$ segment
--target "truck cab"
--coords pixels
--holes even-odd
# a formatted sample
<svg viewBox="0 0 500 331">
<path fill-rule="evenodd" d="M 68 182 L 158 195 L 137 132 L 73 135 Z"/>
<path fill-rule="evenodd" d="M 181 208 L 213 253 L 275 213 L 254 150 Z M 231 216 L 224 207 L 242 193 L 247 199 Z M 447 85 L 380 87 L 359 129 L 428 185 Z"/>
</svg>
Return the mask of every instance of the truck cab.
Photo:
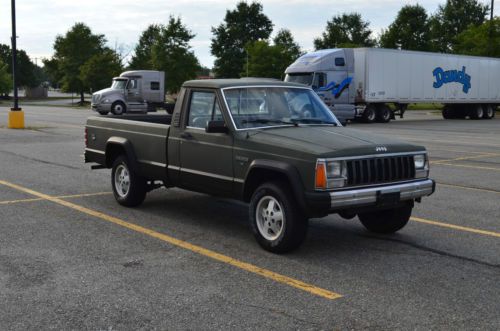
<svg viewBox="0 0 500 331">
<path fill-rule="evenodd" d="M 110 112 L 115 115 L 121 115 L 128 112 L 135 112 L 146 113 L 149 111 L 156 111 L 156 108 L 164 106 L 165 96 L 165 72 L 144 70 L 137 70 L 135 71 L 128 71 L 123 73 L 118 77 L 113 78 L 111 87 L 95 92 L 92 96 L 92 109 L 102 115 L 106 115 Z"/>
<path fill-rule="evenodd" d="M 342 122 L 354 119 L 356 111 L 354 104 L 354 97 L 355 93 L 353 84 L 354 62 L 354 57 L 352 49 L 325 49 L 303 55 L 287 68 L 285 72 L 286 76 L 284 81 L 303 84 L 311 87 Z"/>
</svg>

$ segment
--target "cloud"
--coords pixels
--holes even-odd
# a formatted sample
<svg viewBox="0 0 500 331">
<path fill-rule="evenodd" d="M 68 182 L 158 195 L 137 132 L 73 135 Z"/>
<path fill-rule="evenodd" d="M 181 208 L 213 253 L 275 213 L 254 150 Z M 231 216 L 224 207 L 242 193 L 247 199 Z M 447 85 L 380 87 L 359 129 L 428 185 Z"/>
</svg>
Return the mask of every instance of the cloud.
<svg viewBox="0 0 500 331">
<path fill-rule="evenodd" d="M 19 48 L 25 49 L 31 57 L 50 57 L 53 52 L 52 48 L 56 35 L 65 33 L 76 22 L 83 22 L 90 26 L 94 33 L 104 34 L 112 48 L 116 44 L 135 45 L 142 31 L 151 23 L 165 23 L 170 15 L 181 16 L 182 20 L 196 35 L 192 42 L 193 49 L 203 65 L 212 66 L 214 60 L 210 53 L 211 27 L 221 24 L 227 9 L 235 9 L 236 1 L 218 0 L 178 0 L 174 1 L 158 0 L 139 1 L 135 0 L 112 0 L 102 1 L 92 0 L 78 1 L 56 0 L 32 0 L 24 2 L 17 1 L 17 30 Z M 305 49 L 313 49 L 313 39 L 321 35 L 328 21 L 332 16 L 346 12 L 360 12 L 365 20 L 370 21 L 372 30 L 376 33 L 390 24 L 401 7 L 406 4 L 414 4 L 414 1 L 404 0 L 360 0 L 340 1 L 310 0 L 266 0 L 261 2 L 264 8 L 264 12 L 273 21 L 276 31 L 282 28 L 290 29 L 301 46 Z M 11 25 L 10 24 L 10 0 L 0 0 L 0 43 L 10 44 Z M 420 0 L 419 3 L 430 12 L 434 12 L 439 4 L 434 0 Z M 444 0 L 438 1 L 444 4 Z"/>
</svg>

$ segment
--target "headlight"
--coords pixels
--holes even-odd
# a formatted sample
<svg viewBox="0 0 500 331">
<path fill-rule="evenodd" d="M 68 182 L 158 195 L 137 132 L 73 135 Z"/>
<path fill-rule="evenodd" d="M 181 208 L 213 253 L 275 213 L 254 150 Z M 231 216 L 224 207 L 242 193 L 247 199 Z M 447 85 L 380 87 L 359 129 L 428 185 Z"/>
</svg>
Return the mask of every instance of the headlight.
<svg viewBox="0 0 500 331">
<path fill-rule="evenodd" d="M 105 103 L 109 103 L 110 101 L 110 99 L 106 99 L 102 102 Z"/>
<path fill-rule="evenodd" d="M 414 155 L 414 161 L 415 169 L 421 169 L 425 167 L 426 159 L 424 154 Z"/>
<path fill-rule="evenodd" d="M 316 165 L 315 184 L 315 188 L 319 190 L 324 190 L 336 188 L 344 187 L 346 182 L 347 176 L 347 170 L 345 161 L 330 161 L 322 159 L 318 159 Z"/>
<path fill-rule="evenodd" d="M 427 178 L 429 174 L 429 164 L 427 154 L 416 154 L 418 155 L 414 155 L 415 177 L 416 178 Z"/>
</svg>

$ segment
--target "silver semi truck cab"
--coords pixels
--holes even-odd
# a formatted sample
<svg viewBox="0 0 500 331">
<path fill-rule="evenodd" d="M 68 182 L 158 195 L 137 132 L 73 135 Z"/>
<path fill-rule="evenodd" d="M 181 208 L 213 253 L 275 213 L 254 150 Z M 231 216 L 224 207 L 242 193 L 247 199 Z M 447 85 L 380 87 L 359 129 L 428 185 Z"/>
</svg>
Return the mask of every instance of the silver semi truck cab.
<svg viewBox="0 0 500 331">
<path fill-rule="evenodd" d="M 286 74 L 285 81 L 304 84 L 312 87 L 325 103 L 333 112 L 341 122 L 354 119 L 356 116 L 356 109 L 354 103 L 355 91 L 352 83 L 354 71 L 354 57 L 352 49 L 328 49 L 308 53 L 300 57 L 286 69 L 285 74 Z"/>
<path fill-rule="evenodd" d="M 111 87 L 93 93 L 91 107 L 95 111 L 104 116 L 110 112 L 115 115 L 121 115 L 127 112 L 135 112 L 146 113 L 149 111 L 156 111 L 156 108 L 165 108 L 165 73 L 160 71 L 140 70 L 123 72 L 119 77 L 113 78 Z"/>
</svg>

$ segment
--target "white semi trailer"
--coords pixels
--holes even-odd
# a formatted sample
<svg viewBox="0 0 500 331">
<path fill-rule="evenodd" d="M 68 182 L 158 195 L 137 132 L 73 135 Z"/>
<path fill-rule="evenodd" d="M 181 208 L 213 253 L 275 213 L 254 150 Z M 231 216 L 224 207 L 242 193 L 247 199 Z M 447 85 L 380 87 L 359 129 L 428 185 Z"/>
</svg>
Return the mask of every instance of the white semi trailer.
<svg viewBox="0 0 500 331">
<path fill-rule="evenodd" d="M 410 103 L 443 103 L 443 117 L 447 119 L 452 118 L 490 119 L 494 117 L 497 107 L 500 103 L 500 59 L 424 52 L 368 48 L 344 49 L 327 49 L 306 54 L 299 58 L 286 69 L 286 81 L 307 84 L 314 89 L 339 117 L 346 119 L 359 118 L 366 122 L 389 122 L 397 112 L 401 118 Z M 389 104 L 396 106 L 391 108 Z"/>
</svg>

